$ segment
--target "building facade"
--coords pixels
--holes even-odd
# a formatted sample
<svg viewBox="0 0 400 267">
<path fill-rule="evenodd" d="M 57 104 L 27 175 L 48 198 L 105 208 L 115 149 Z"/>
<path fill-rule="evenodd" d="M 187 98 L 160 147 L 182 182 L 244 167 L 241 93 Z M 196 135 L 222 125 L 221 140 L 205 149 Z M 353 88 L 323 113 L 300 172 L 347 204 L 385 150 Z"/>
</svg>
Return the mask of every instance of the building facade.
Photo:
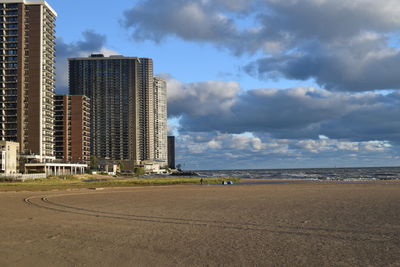
<svg viewBox="0 0 400 267">
<path fill-rule="evenodd" d="M 66 95 L 55 95 L 55 126 L 54 130 L 55 140 L 55 154 L 56 158 L 64 162 L 90 164 L 90 105 L 89 100 L 86 96 Z"/>
<path fill-rule="evenodd" d="M 85 58 L 69 58 L 69 85 L 71 94 L 85 95 L 90 98 L 91 116 L 91 152 L 93 156 L 103 159 L 118 160 L 128 160 L 133 161 L 137 164 L 144 160 L 155 160 L 154 127 L 155 123 L 153 63 L 152 59 L 146 58 L 116 56 L 104 57 L 101 53 Z"/>
<path fill-rule="evenodd" d="M 4 141 L 0 141 L 0 174 L 6 174 L 4 175 L 13 174 L 17 174 L 19 171 L 19 143 L 15 142 Z"/>
<path fill-rule="evenodd" d="M 0 0 L 0 16 L 1 32 L 0 55 L 2 63 L 0 67 L 0 106 L 1 110 L 0 117 L 0 140 L 7 141 L 20 142 L 20 153 L 39 161 L 49 161 L 54 159 L 53 129 L 54 125 L 53 102 L 55 83 L 55 21 L 57 14 L 45 1 Z"/>
<path fill-rule="evenodd" d="M 155 148 L 154 156 L 155 160 L 165 164 L 166 166 L 168 163 L 168 155 L 167 134 L 168 130 L 167 125 L 167 84 L 165 80 L 159 77 L 154 77 L 154 131 L 154 150 Z"/>
<path fill-rule="evenodd" d="M 175 164 L 176 166 L 175 159 L 175 136 L 168 136 L 168 168 L 173 169 L 175 169 Z"/>
</svg>

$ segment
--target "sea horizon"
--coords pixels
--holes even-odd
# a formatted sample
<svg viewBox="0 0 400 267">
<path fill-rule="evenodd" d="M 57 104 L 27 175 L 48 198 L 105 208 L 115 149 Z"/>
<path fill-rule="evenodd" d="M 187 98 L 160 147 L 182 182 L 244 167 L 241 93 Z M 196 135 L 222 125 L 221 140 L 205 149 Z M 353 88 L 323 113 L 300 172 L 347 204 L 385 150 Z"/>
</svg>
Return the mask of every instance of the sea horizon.
<svg viewBox="0 0 400 267">
<path fill-rule="evenodd" d="M 388 167 L 347 167 L 325 168 L 303 168 L 281 169 L 246 169 L 224 170 L 198 170 L 192 171 L 202 177 L 229 177 L 247 179 L 296 179 L 319 180 L 393 180 L 400 179 L 400 166 L 390 166 Z"/>
<path fill-rule="evenodd" d="M 349 169 L 370 168 L 400 168 L 400 164 L 399 166 L 359 166 L 347 167 L 343 166 L 325 167 L 297 167 L 277 168 L 258 168 L 230 169 L 231 168 L 223 169 L 225 168 L 219 169 L 186 169 L 183 171 L 195 171 L 193 172 L 202 171 L 248 171 L 269 170 L 297 170 L 318 169 Z"/>
</svg>

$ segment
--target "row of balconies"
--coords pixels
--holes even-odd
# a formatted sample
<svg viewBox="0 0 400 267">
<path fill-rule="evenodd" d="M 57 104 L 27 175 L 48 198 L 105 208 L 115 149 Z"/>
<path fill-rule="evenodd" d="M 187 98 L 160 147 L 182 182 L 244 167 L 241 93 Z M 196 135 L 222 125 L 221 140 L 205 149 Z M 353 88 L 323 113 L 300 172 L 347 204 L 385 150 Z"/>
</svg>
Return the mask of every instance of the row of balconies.
<svg viewBox="0 0 400 267">
<path fill-rule="evenodd" d="M 55 17 L 50 13 L 45 12 L 43 17 L 43 21 L 48 24 L 50 25 L 54 25 L 52 26 L 55 27 Z"/>
<path fill-rule="evenodd" d="M 14 15 L 3 15 L 0 17 L 0 21 L 4 24 L 10 23 L 14 23 L 18 22 L 18 17 L 17 17 Z"/>
<path fill-rule="evenodd" d="M 0 128 L 1 131 L 5 131 L 5 132 L 9 134 L 7 135 L 12 135 L 14 134 L 12 133 L 17 131 L 17 126 L 16 126 L 12 128 Z"/>
<path fill-rule="evenodd" d="M 54 29 L 56 28 L 55 21 L 54 19 L 53 21 L 53 19 L 46 16 L 44 16 L 44 20 L 43 21 L 44 23 L 47 27 L 44 28 L 50 29 Z"/>
<path fill-rule="evenodd" d="M 10 49 L 14 49 L 18 47 L 18 46 L 17 42 L 3 42 L 4 45 L 5 43 L 5 47 L 2 47 L 2 49 L 7 49 L 5 50 Z M 0 45 L 2 44 L 0 41 Z"/>
<path fill-rule="evenodd" d="M 16 63 L 7 63 L 3 65 L 3 68 L 6 70 L 12 69 L 16 69 L 18 67 Z"/>
<path fill-rule="evenodd" d="M 17 114 L 16 111 L 10 112 L 8 109 L 7 112 L 4 110 L 3 110 L 1 115 L 8 118 L 7 121 L 8 122 L 16 122 L 17 120 L 17 116 L 16 118 Z"/>
<path fill-rule="evenodd" d="M 45 48 L 49 50 L 46 51 L 51 50 L 53 50 L 53 52 L 47 52 L 43 53 L 43 56 L 46 61 L 46 62 L 55 63 L 55 57 L 56 57 L 54 53 L 54 49 L 50 47 Z"/>
<path fill-rule="evenodd" d="M 55 70 L 55 65 L 54 67 L 55 61 L 55 59 L 50 60 L 46 61 L 45 60 L 43 67 L 46 67 L 42 70 L 49 71 L 51 73 L 53 73 L 52 70 Z M 46 76 L 49 73 L 45 73 Z"/>
<path fill-rule="evenodd" d="M 17 101 L 17 96 L 3 96 L 2 99 L 3 102 L 8 103 L 10 102 L 13 103 Z"/>
<path fill-rule="evenodd" d="M 46 43 L 55 43 L 56 39 L 51 33 L 44 32 L 44 35 L 43 33 Z"/>
<path fill-rule="evenodd" d="M 16 3 L 10 3 L 8 4 L 0 4 L 0 10 L 7 10 L 18 9 L 18 4 Z"/>
<path fill-rule="evenodd" d="M 55 35 L 56 33 L 56 26 L 53 24 L 54 25 L 50 24 L 46 24 L 47 27 L 44 27 L 44 32 L 49 33 L 51 35 Z"/>
<path fill-rule="evenodd" d="M 0 106 L 0 110 L 14 110 L 12 111 L 17 112 L 17 104 L 11 103 L 7 103 L 5 106 L 1 107 Z"/>
<path fill-rule="evenodd" d="M 49 57 L 46 62 L 46 60 L 43 61 L 43 67 L 45 67 L 51 70 L 56 68 L 54 67 L 56 66 L 53 66 L 55 62 L 55 57 Z"/>
<path fill-rule="evenodd" d="M 4 130 L 3 133 L 4 131 L 4 136 L 8 137 L 12 137 L 17 135 L 17 131 L 15 130 Z"/>
<path fill-rule="evenodd" d="M 57 46 L 56 45 L 56 44 L 55 40 L 43 40 L 43 47 L 49 48 Z"/>
<path fill-rule="evenodd" d="M 1 29 L 0 30 L 0 38 L 2 41 L 7 40 L 8 36 L 9 37 L 15 38 L 18 37 L 18 31 L 16 30 L 9 30 L 7 34 L 6 32 L 5 35 Z M 12 32 L 14 33 L 11 33 Z"/>
<path fill-rule="evenodd" d="M 46 23 L 44 24 L 48 27 L 44 27 L 43 32 L 45 34 L 47 34 L 53 37 L 55 36 L 56 31 L 56 27 L 55 25 L 47 24 Z"/>
<path fill-rule="evenodd" d="M 2 127 L 5 128 L 11 129 L 15 128 L 16 130 L 17 126 L 17 120 L 13 121 L 8 121 L 8 118 L 6 117 L 1 119 L 4 120 L 1 123 Z"/>
</svg>

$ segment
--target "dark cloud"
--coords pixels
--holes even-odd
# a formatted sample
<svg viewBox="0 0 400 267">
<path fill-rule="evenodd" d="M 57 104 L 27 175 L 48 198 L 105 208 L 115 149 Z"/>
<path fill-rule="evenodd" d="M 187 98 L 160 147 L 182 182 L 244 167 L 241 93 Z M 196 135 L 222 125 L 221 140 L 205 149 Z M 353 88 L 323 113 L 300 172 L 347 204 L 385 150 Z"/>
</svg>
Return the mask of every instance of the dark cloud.
<svg viewBox="0 0 400 267">
<path fill-rule="evenodd" d="M 267 1 L 273 11 L 269 14 L 259 14 L 259 19 L 264 26 L 263 30 L 266 36 L 271 36 L 284 47 L 281 54 L 266 57 L 248 65 L 247 70 L 262 79 L 275 79 L 279 77 L 294 80 L 304 80 L 313 79 L 321 86 L 330 90 L 341 90 L 364 91 L 380 89 L 396 89 L 400 87 L 400 79 L 395 70 L 400 67 L 400 51 L 389 46 L 388 36 L 397 33 L 400 25 L 400 20 L 393 17 L 396 12 L 400 11 L 397 0 L 390 0 L 383 3 L 367 0 L 350 2 L 341 0 L 337 1 L 326 0 L 322 1 L 311 0 L 295 1 L 273 1 Z"/>
<path fill-rule="evenodd" d="M 238 82 L 231 82 L 213 81 L 201 82 L 186 84 L 169 77 L 168 80 L 168 99 L 169 103 L 168 110 L 169 117 L 178 117 L 184 114 L 192 117 L 207 115 L 205 116 L 216 115 L 228 112 L 233 104 L 240 89 Z"/>
<path fill-rule="evenodd" d="M 187 40 L 200 41 L 204 40 L 215 41 L 226 36 L 235 34 L 235 28 L 232 20 L 221 17 L 217 14 L 214 4 L 207 1 L 191 1 L 181 0 L 171 1 L 167 4 L 161 0 L 150 0 L 142 2 L 130 10 L 126 11 L 123 23 L 126 27 L 130 27 L 134 28 L 133 35 L 136 40 L 152 39 L 158 42 L 170 34 L 174 34 Z M 220 1 L 222 6 L 228 6 L 221 1 Z"/>
<path fill-rule="evenodd" d="M 122 25 L 127 28 L 132 30 L 132 36 L 135 41 L 152 40 L 156 42 L 160 42 L 169 37 L 178 37 L 188 41 L 199 42 L 210 42 L 215 44 L 220 47 L 227 47 L 236 54 L 241 54 L 245 52 L 254 52 L 262 46 L 262 40 L 260 40 L 258 32 L 251 29 L 245 29 L 241 30 L 234 19 L 252 16 L 256 1 L 252 0 L 219 0 L 215 1 L 201 0 L 181 0 L 169 1 L 167 5 L 164 0 L 147 0 L 141 2 L 129 10 L 125 11 L 122 21 Z"/>
<path fill-rule="evenodd" d="M 324 41 L 334 41 L 340 39 L 352 38 L 363 32 L 397 32 L 400 24 L 400 21 L 395 14 L 400 11 L 397 0 L 387 0 L 383 3 L 372 0 L 356 0 L 350 2 L 346 0 L 298 0 L 288 1 L 264 0 L 263 2 L 270 12 L 262 12 L 258 13 L 258 18 L 262 27 L 266 29 L 270 32 L 278 32 L 283 39 L 287 39 L 286 35 L 297 41 L 312 40 L 316 39 Z"/>
<path fill-rule="evenodd" d="M 93 31 L 86 31 L 82 33 L 83 40 L 79 41 L 75 43 L 66 43 L 62 37 L 58 37 L 56 43 L 56 77 L 57 75 L 56 83 L 56 87 L 57 93 L 68 93 L 68 58 L 73 57 L 77 57 L 86 56 L 92 53 L 99 52 L 103 49 L 106 42 L 106 37 Z"/>
<path fill-rule="evenodd" d="M 248 64 L 245 69 L 248 73 L 261 79 L 270 79 L 283 78 L 293 80 L 304 80 L 313 79 L 322 87 L 331 90 L 345 91 L 349 90 L 354 91 L 365 91 L 383 89 L 396 89 L 400 88 L 400 78 L 396 70 L 400 68 L 400 51 L 393 48 L 385 47 L 386 40 L 374 35 L 366 34 L 351 40 L 344 40 L 340 43 L 334 43 L 326 44 L 319 42 L 314 42 L 301 48 L 299 52 L 267 57 Z"/>
<path fill-rule="evenodd" d="M 400 123 L 397 119 L 400 115 L 400 93 L 394 93 L 383 95 L 376 93 L 349 93 L 333 92 L 308 87 L 294 88 L 285 90 L 267 89 L 250 90 L 245 92 L 241 91 L 236 83 L 212 82 L 206 83 L 184 84 L 170 78 L 168 82 L 169 93 L 169 106 L 170 116 L 180 117 L 180 132 L 200 132 L 217 131 L 222 133 L 239 134 L 246 132 L 252 132 L 260 136 L 270 136 L 274 138 L 293 139 L 316 139 L 320 134 L 336 139 L 355 141 L 363 141 L 378 140 L 396 142 L 400 142 Z"/>
<path fill-rule="evenodd" d="M 375 0 L 304 0 L 279 1 L 275 0 L 210 1 L 204 0 L 181 0 L 171 1 L 167 4 L 160 0 L 144 0 L 124 13 L 123 25 L 131 30 L 135 40 L 153 40 L 158 42 L 170 36 L 178 37 L 188 41 L 207 42 L 229 49 L 235 54 L 262 52 L 266 56 L 247 65 L 246 71 L 261 79 L 272 79 L 283 78 L 297 80 L 305 80 L 312 79 L 327 90 L 364 91 L 382 89 L 396 89 L 400 87 L 400 78 L 396 71 L 399 67 L 400 50 L 390 46 L 390 39 L 398 33 L 400 25 L 398 0 L 388 0 L 383 3 Z M 244 15 L 247 19 L 246 25 L 240 22 Z"/>
</svg>

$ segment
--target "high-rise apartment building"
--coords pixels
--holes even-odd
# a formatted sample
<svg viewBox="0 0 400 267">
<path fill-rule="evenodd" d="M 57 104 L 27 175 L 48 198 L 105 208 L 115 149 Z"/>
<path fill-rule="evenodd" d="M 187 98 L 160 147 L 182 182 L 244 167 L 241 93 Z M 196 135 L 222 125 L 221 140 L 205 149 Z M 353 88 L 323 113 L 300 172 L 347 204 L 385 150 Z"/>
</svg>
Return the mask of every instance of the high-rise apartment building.
<svg viewBox="0 0 400 267">
<path fill-rule="evenodd" d="M 45 1 L 5 0 L 0 0 L 0 39 L 0 55 L 1 59 L 0 70 L 0 140 L 19 142 L 21 153 L 41 161 L 47 161 L 53 159 L 53 128 L 54 124 L 53 105 L 55 82 L 55 25 L 56 13 Z"/>
<path fill-rule="evenodd" d="M 155 160 L 163 162 L 166 166 L 168 162 L 168 157 L 167 134 L 168 131 L 167 126 L 167 85 L 165 80 L 159 77 L 154 77 L 154 131 L 154 146 L 155 152 L 154 156 Z"/>
<path fill-rule="evenodd" d="M 171 169 L 175 169 L 175 136 L 168 136 L 168 167 Z"/>
<path fill-rule="evenodd" d="M 155 123 L 153 63 L 151 59 L 147 58 L 116 56 L 105 57 L 99 53 L 86 58 L 69 58 L 69 85 L 71 94 L 85 95 L 90 98 L 91 114 L 91 154 L 99 158 L 115 160 L 128 160 L 133 161 L 137 164 L 144 160 L 155 160 L 154 127 Z"/>
<path fill-rule="evenodd" d="M 55 127 L 54 131 L 55 139 L 55 154 L 56 158 L 67 162 L 89 164 L 90 162 L 90 105 L 89 100 L 86 96 L 64 95 L 55 95 Z"/>
</svg>

